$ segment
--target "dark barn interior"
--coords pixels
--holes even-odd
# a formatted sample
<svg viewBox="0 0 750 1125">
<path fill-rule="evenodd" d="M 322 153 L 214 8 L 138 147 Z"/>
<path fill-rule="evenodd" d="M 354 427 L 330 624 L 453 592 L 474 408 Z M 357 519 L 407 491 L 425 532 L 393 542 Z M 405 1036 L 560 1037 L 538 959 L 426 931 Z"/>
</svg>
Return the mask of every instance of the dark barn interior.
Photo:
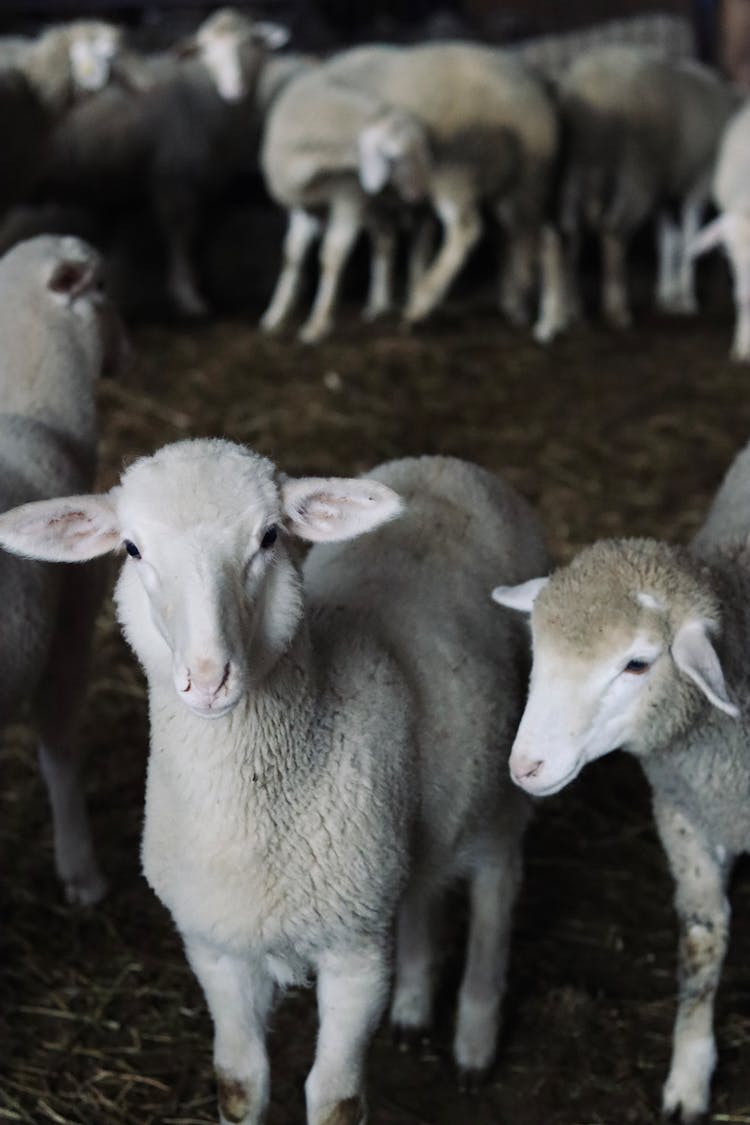
<svg viewBox="0 0 750 1125">
<path fill-rule="evenodd" d="M 724 473 L 750 434 L 750 368 L 727 357 L 734 313 L 729 270 L 718 253 L 698 264 L 698 315 L 670 316 L 653 308 L 654 242 L 651 225 L 641 227 L 630 252 L 633 326 L 620 332 L 601 322 L 597 247 L 586 241 L 582 257 L 583 318 L 545 347 L 502 319 L 495 307 L 494 274 L 499 235 L 491 231 L 433 317 L 406 331 L 395 314 L 369 324 L 360 315 L 370 261 L 365 245 L 356 246 L 334 331 L 312 346 L 288 333 L 270 338 L 257 327 L 279 267 L 285 218 L 268 197 L 255 158 L 201 197 L 192 245 L 207 313 L 180 317 L 165 294 L 165 254 L 157 221 L 144 198 L 53 198 L 37 186 L 0 224 L 0 249 L 44 231 L 79 234 L 103 251 L 109 285 L 125 318 L 133 353 L 121 373 L 98 384 L 99 458 L 96 490 L 109 489 L 135 458 L 183 437 L 221 436 L 246 444 L 294 475 L 357 475 L 383 461 L 419 453 L 464 457 L 500 474 L 538 510 L 558 566 L 595 538 L 645 535 L 685 544 L 699 526 Z M 169 915 L 143 880 L 139 858 L 148 735 L 145 679 L 123 639 L 109 597 L 96 623 L 93 668 L 80 741 L 94 839 L 110 889 L 100 904 L 78 907 L 65 904 L 54 873 L 52 829 L 32 733 L 23 715 L 3 716 L 0 740 L 0 1122 L 45 1125 L 206 1125 L 217 1120 L 210 1017 Z M 472 1093 L 460 1090 L 451 1056 L 455 998 L 465 943 L 466 907 L 461 886 L 452 891 L 442 921 L 438 1016 L 431 1038 L 405 1051 L 382 1022 L 368 1055 L 369 1121 L 386 1125 L 646 1125 L 659 1120 L 675 1010 L 677 928 L 671 876 L 653 824 L 647 782 L 633 757 L 619 752 L 587 767 L 574 785 L 538 803 L 525 842 L 524 878 L 515 917 L 500 1042 L 488 1079 Z M 251 12 L 292 27 L 291 49 L 325 53 L 372 40 L 415 42 L 446 36 L 505 46 L 653 11 L 649 2 L 453 0 L 445 4 L 331 0 L 269 0 Z M 750 1125 L 750 869 L 740 859 L 731 884 L 732 938 L 717 997 L 715 1026 L 719 1055 L 707 1121 Z M 84 15 L 121 21 L 137 49 L 159 49 L 196 27 L 210 4 L 6 2 L 0 5 L 0 33 L 34 35 L 47 23 Z M 291 988 L 279 1003 L 269 1030 L 272 1080 L 268 1125 L 303 1125 L 305 1077 L 312 1063 L 317 1027 L 314 989 Z M 670 0 L 657 8 L 686 22 L 701 56 L 720 66 L 721 8 Z M 398 266 L 408 254 L 403 233 Z"/>
</svg>

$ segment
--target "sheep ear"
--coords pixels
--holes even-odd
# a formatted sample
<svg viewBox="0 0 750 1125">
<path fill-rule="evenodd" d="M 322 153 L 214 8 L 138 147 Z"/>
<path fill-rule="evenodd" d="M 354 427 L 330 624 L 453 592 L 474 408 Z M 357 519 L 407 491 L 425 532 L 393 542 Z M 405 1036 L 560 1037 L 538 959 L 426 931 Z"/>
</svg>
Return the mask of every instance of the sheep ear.
<svg viewBox="0 0 750 1125">
<path fill-rule="evenodd" d="M 286 26 L 270 21 L 258 21 L 253 24 L 253 37 L 271 50 L 278 50 L 283 47 L 288 43 L 291 36 L 291 32 Z"/>
<path fill-rule="evenodd" d="M 527 613 L 531 613 L 534 602 L 541 591 L 549 581 L 549 577 L 539 577 L 515 586 L 499 586 L 493 589 L 491 596 L 493 601 L 506 607 Z"/>
<path fill-rule="evenodd" d="M 367 194 L 375 194 L 382 190 L 389 178 L 391 165 L 390 161 L 383 151 L 383 130 L 382 123 L 377 122 L 361 130 L 358 137 L 359 177 L 362 188 Z"/>
<path fill-rule="evenodd" d="M 12 509 L 0 515 L 0 546 L 15 554 L 44 561 L 59 562 L 85 561 L 115 549 L 121 541 L 114 505 L 107 496 L 84 495 L 34 502 Z"/>
<path fill-rule="evenodd" d="M 739 708 L 729 700 L 720 662 L 708 636 L 709 623 L 702 620 L 694 620 L 686 623 L 678 630 L 671 647 L 672 656 L 677 666 L 688 678 L 692 680 L 714 706 L 735 718 L 739 716 Z"/>
<path fill-rule="evenodd" d="M 51 293 L 69 303 L 73 301 L 92 286 L 97 278 L 98 262 L 92 257 L 84 259 L 74 256 L 62 258 L 55 262 L 47 279 L 47 287 Z"/>
<path fill-rule="evenodd" d="M 281 486 L 286 528 L 295 535 L 310 542 L 332 542 L 350 539 L 375 528 L 399 515 L 403 508 L 403 501 L 393 490 L 376 481 L 365 479 L 327 478 L 302 478 L 285 481 Z"/>
<path fill-rule="evenodd" d="M 708 224 L 695 236 L 688 246 L 688 255 L 692 258 L 697 257 L 723 244 L 727 231 L 726 215 L 720 215 Z"/>
</svg>

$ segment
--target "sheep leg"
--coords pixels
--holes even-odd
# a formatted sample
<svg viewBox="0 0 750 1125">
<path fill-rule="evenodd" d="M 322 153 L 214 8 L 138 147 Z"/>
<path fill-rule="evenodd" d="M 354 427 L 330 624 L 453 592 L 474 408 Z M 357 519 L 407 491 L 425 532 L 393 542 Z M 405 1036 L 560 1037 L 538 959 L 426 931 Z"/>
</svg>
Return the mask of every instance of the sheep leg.
<svg viewBox="0 0 750 1125">
<path fill-rule="evenodd" d="M 750 361 L 750 254 L 746 248 L 729 239 L 726 247 L 733 276 L 734 299 L 736 316 L 734 337 L 731 352 L 731 358 L 738 361 Z"/>
<path fill-rule="evenodd" d="M 432 989 L 435 958 L 433 921 L 432 917 L 433 895 L 421 880 L 414 879 L 407 889 L 399 909 L 396 942 L 396 972 L 390 1018 L 396 1037 L 403 1043 L 416 1040 L 426 1033 L 432 1021 Z"/>
<path fill-rule="evenodd" d="M 510 323 L 520 327 L 528 324 L 530 317 L 529 307 L 535 272 L 536 239 L 533 232 L 523 231 L 515 233 L 509 230 L 509 236 L 506 257 L 501 269 L 500 278 L 499 306 L 501 311 Z"/>
<path fill-rule="evenodd" d="M 706 183 L 701 183 L 687 196 L 683 204 L 681 214 L 681 255 L 679 267 L 679 311 L 685 314 L 695 314 L 698 310 L 695 288 L 695 260 L 689 249 L 697 238 L 710 189 Z"/>
<path fill-rule="evenodd" d="M 414 299 L 415 293 L 435 254 L 435 249 L 437 234 L 437 226 L 433 214 L 426 214 L 416 220 L 416 228 L 411 241 L 408 258 L 407 271 L 407 303 L 411 303 Z"/>
<path fill-rule="evenodd" d="M 208 305 L 200 293 L 195 267 L 192 259 L 191 246 L 197 227 L 197 215 L 198 203 L 195 189 L 187 185 L 170 182 L 160 184 L 155 188 L 156 208 L 163 230 L 167 253 L 167 289 L 171 302 L 180 314 L 190 317 L 200 317 L 208 314 Z"/>
<path fill-rule="evenodd" d="M 469 254 L 481 236 L 483 222 L 473 201 L 458 203 L 453 199 L 441 198 L 436 201 L 436 209 L 444 228 L 443 242 L 435 259 L 410 296 L 405 312 L 405 318 L 408 323 L 416 323 L 426 318 L 441 301 L 464 264 Z"/>
<path fill-rule="evenodd" d="M 562 244 L 559 232 L 551 226 L 542 228 L 540 244 L 540 301 L 539 314 L 533 330 L 534 339 L 539 343 L 548 343 L 566 328 L 575 309 L 576 293 L 570 294 L 566 284 L 566 269 Z"/>
<path fill-rule="evenodd" d="M 377 947 L 325 953 L 318 964 L 318 984 L 319 1032 L 314 1064 L 305 1084 L 308 1125 L 364 1125 L 366 1114 L 364 1094 L 364 1074 L 367 1048 L 381 1016 L 387 999 L 389 980 L 389 966 L 386 951 Z"/>
<path fill-rule="evenodd" d="M 214 1060 L 221 1125 L 260 1125 L 264 1118 L 270 1094 L 270 1070 L 265 1041 L 266 1022 L 273 1001 L 274 989 L 272 980 L 262 968 L 232 954 L 223 953 L 216 948 L 195 940 L 186 940 L 185 945 L 188 960 L 203 990 L 214 1024 Z"/>
<path fill-rule="evenodd" d="M 372 250 L 369 291 L 363 319 L 372 321 L 386 314 L 393 308 L 394 300 L 393 296 L 397 243 L 397 235 L 393 223 L 383 218 L 372 218 L 368 224 Z"/>
<path fill-rule="evenodd" d="M 321 221 L 309 212 L 300 208 L 295 208 L 290 213 L 283 249 L 283 265 L 270 303 L 259 324 L 264 332 L 272 333 L 282 330 L 294 310 L 301 286 L 305 258 L 312 243 L 321 231 Z"/>
<path fill-rule="evenodd" d="M 308 343 L 317 342 L 330 332 L 333 324 L 333 312 L 339 291 L 343 270 L 362 227 L 365 204 L 359 195 L 346 193 L 334 196 L 320 251 L 320 277 L 317 291 L 311 314 L 299 334 L 301 341 Z"/>
<path fill-rule="evenodd" d="M 624 236 L 613 231 L 604 231 L 601 236 L 603 282 L 603 310 L 606 319 L 611 326 L 617 328 L 627 328 L 631 323 L 631 319 L 627 291 L 626 262 L 626 242 Z"/>
<path fill-rule="evenodd" d="M 454 1056 L 460 1072 L 467 1083 L 472 1086 L 488 1069 L 492 1063 L 496 1049 L 501 1004 L 505 989 L 512 914 L 521 879 L 521 863 L 520 840 L 508 840 L 490 862 L 485 862 L 474 871 L 470 884 L 470 919 L 466 966 L 460 990 L 454 1046 Z"/>
<path fill-rule="evenodd" d="M 666 312 L 678 311 L 680 290 L 681 237 L 679 229 L 667 212 L 660 212 L 658 219 L 658 272 L 656 296 L 656 305 Z"/>
<path fill-rule="evenodd" d="M 66 568 L 57 622 L 48 660 L 33 707 L 33 717 L 38 739 L 38 757 L 52 812 L 54 841 L 55 866 L 68 902 L 89 905 L 101 899 L 108 887 L 95 858 L 84 794 L 79 775 L 76 746 L 90 660 L 90 644 L 94 621 L 103 590 L 104 568 L 98 563 Z"/>
<path fill-rule="evenodd" d="M 656 803 L 655 811 L 658 830 L 676 882 L 675 899 L 679 922 L 679 1000 L 673 1035 L 672 1061 L 663 1093 L 664 1114 L 676 1114 L 684 1125 L 695 1122 L 708 1110 L 710 1083 L 716 1059 L 716 1051 L 712 1026 L 714 999 L 727 946 L 730 911 L 725 892 L 728 865 L 679 811 Z"/>
</svg>

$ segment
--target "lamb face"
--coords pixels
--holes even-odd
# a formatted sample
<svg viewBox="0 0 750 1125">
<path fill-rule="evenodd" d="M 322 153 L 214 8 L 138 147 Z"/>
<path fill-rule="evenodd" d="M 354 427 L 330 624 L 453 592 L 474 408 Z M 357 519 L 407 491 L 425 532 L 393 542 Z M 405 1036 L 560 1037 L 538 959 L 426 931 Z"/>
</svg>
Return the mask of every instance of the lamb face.
<svg viewBox="0 0 750 1125">
<path fill-rule="evenodd" d="M 688 570 L 683 570 L 667 547 L 646 540 L 596 543 L 548 581 L 493 592 L 495 601 L 531 612 L 533 663 L 527 705 L 516 736 L 509 763 L 512 779 L 530 794 L 547 797 L 570 783 L 587 763 L 620 747 L 643 754 L 678 730 L 697 705 L 693 684 L 713 705 L 733 716 L 738 712 L 727 696 L 722 670 L 709 636 L 718 628 L 718 614 L 710 594 Z"/>
<path fill-rule="evenodd" d="M 121 46 L 122 35 L 119 29 L 106 23 L 94 21 L 81 21 L 70 26 L 69 53 L 72 77 L 75 87 L 85 93 L 95 92 L 102 89 L 108 82 L 113 62 Z"/>
<path fill-rule="evenodd" d="M 79 561 L 124 546 L 127 557 L 116 590 L 117 612 L 126 635 L 151 680 L 171 681 L 180 701 L 202 718 L 219 718 L 229 713 L 252 687 L 259 683 L 293 639 L 302 615 L 301 581 L 283 540 L 288 534 L 319 542 L 345 539 L 369 530 L 399 513 L 401 504 L 393 491 L 375 481 L 306 478 L 279 483 L 271 461 L 221 439 L 179 442 L 133 464 L 109 495 L 72 497 L 26 505 L 0 516 L 0 544 L 15 552 L 53 561 Z"/>
<path fill-rule="evenodd" d="M 216 12 L 202 23 L 195 35 L 192 48 L 201 59 L 211 75 L 221 97 L 229 103 L 238 102 L 248 94 L 261 60 L 267 51 L 281 48 L 289 40 L 289 32 L 284 26 L 265 21 L 253 21 L 233 9 L 227 8 Z M 253 65 L 248 65 L 248 51 L 258 56 Z"/>
</svg>

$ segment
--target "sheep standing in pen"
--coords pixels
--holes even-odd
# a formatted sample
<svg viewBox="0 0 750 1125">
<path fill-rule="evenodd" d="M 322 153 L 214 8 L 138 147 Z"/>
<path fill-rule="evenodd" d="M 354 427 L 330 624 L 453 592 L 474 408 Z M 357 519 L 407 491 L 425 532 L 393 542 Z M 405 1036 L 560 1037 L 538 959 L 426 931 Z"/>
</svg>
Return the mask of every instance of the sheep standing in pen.
<svg viewBox="0 0 750 1125">
<path fill-rule="evenodd" d="M 44 236 L 19 244 L 0 260 L 0 339 L 0 509 L 92 487 L 96 460 L 95 382 L 104 367 L 116 356 L 118 325 L 99 288 L 99 259 L 92 249 L 76 238 Z M 25 704 L 31 704 L 33 722 L 39 737 L 39 758 L 53 813 L 56 867 L 69 902 L 91 903 L 100 898 L 106 888 L 92 850 L 90 831 L 74 753 L 91 636 L 101 586 L 99 565 L 54 568 L 4 555 L 0 559 L 0 597 L 4 609 L 0 629 L 0 723 L 5 723 Z"/>
<path fill-rule="evenodd" d="M 0 46 L 0 147 L 3 157 L 0 179 L 0 214 L 24 196 L 35 184 L 42 168 L 44 150 L 54 126 L 80 98 L 99 90 L 107 83 L 112 65 L 120 46 L 120 31 L 110 24 L 94 21 L 79 21 L 50 29 L 34 39 L 10 39 Z"/>
<path fill-rule="evenodd" d="M 344 267 L 360 232 L 367 227 L 372 241 L 371 285 L 366 315 L 372 319 L 391 308 L 397 207 L 421 199 L 428 189 L 429 142 L 425 128 L 414 115 L 393 108 L 380 99 L 330 80 L 325 64 L 293 79 L 278 97 L 269 114 L 261 151 L 261 163 L 269 193 L 289 214 L 282 266 L 274 293 L 261 322 L 266 332 L 276 332 L 286 327 L 300 293 L 306 256 L 314 240 L 322 233 L 319 285 L 312 311 L 299 336 L 306 342 L 316 342 L 330 331 Z M 365 189 L 366 168 L 375 148 L 387 162 L 387 169 L 375 185 L 379 193 L 388 184 L 392 199 L 372 198 Z"/>
<path fill-rule="evenodd" d="M 527 642 L 514 615 L 489 616 L 475 599 L 476 584 L 487 583 L 499 557 L 508 580 L 520 580 L 546 564 L 537 517 L 506 484 L 475 466 L 439 456 L 391 462 L 364 479 L 286 479 L 264 458 L 223 440 L 197 440 L 170 445 L 131 466 L 112 493 L 24 507 L 0 518 L 0 544 L 51 560 L 88 558 L 124 545 L 128 555 L 115 593 L 121 623 L 148 676 L 152 729 L 142 856 L 147 879 L 172 913 L 213 1015 L 221 1121 L 257 1125 L 270 1099 L 266 1025 L 276 990 L 316 974 L 320 1024 L 315 1061 L 305 1086 L 309 1125 L 355 1125 L 365 1120 L 364 1055 L 388 996 L 393 921 L 399 906 L 392 1021 L 403 1030 L 417 1032 L 428 1026 L 437 949 L 429 919 L 446 884 L 463 875 L 471 892 L 468 954 L 459 999 L 453 1054 L 469 1076 L 492 1063 L 505 980 L 512 905 L 519 882 L 527 801 L 507 780 L 506 755 L 522 705 Z M 301 572 L 287 541 L 297 537 L 315 542 Z"/>
<path fill-rule="evenodd" d="M 743 361 L 750 360 L 750 104 L 746 104 L 729 122 L 721 139 L 712 188 L 714 200 L 721 214 L 698 234 L 691 248 L 694 256 L 719 246 L 725 248 L 733 274 L 736 317 L 734 337 L 731 354 L 732 358 Z"/>
<path fill-rule="evenodd" d="M 496 602 L 532 613 L 533 663 L 528 700 L 510 758 L 511 776 L 529 795 L 553 795 L 575 778 L 586 763 L 621 746 L 638 757 L 651 786 L 656 825 L 676 883 L 676 905 L 679 921 L 679 997 L 670 1070 L 663 1092 L 663 1110 L 689 1125 L 707 1112 L 716 1053 L 712 1024 L 714 999 L 727 946 L 730 914 L 726 890 L 734 859 L 750 848 L 750 680 L 747 653 L 750 642 L 750 552 L 747 545 L 750 449 L 746 447 L 730 471 L 689 551 L 652 540 L 615 540 L 596 543 L 551 577 L 493 591 Z"/>
<path fill-rule="evenodd" d="M 204 198 L 233 178 L 253 158 L 253 130 L 257 133 L 259 113 L 255 93 L 271 51 L 285 43 L 289 33 L 279 25 L 254 20 L 230 9 L 222 9 L 207 19 L 190 39 L 159 55 L 141 56 L 132 53 L 122 60 L 116 81 L 70 114 L 52 137 L 43 190 L 45 197 L 59 201 L 83 201 L 96 208 L 114 209 L 147 198 L 163 232 L 167 258 L 167 290 L 174 307 L 184 315 L 204 315 L 207 311 L 192 261 L 192 247 Z M 266 83 L 262 90 L 263 99 L 270 97 Z"/>
<path fill-rule="evenodd" d="M 627 247 L 637 228 L 655 212 L 658 218 L 659 262 L 656 302 L 664 311 L 686 313 L 696 312 L 693 261 L 688 249 L 698 230 L 709 195 L 711 175 L 722 128 L 738 104 L 738 94 L 715 73 L 693 61 L 666 60 L 645 48 L 606 45 L 584 53 L 571 67 L 558 86 L 566 138 L 566 158 L 561 191 L 561 225 L 575 252 L 581 220 L 597 232 L 602 252 L 602 304 L 605 317 L 614 327 L 626 327 L 631 319 L 626 270 Z M 674 223 L 671 207 L 679 208 L 680 225 Z"/>
<path fill-rule="evenodd" d="M 317 211 L 329 209 L 321 252 L 321 279 L 313 312 L 303 332 L 304 339 L 317 339 L 329 329 L 340 273 L 368 215 L 366 197 L 393 186 L 402 199 L 431 205 L 445 230 L 437 255 L 415 280 L 404 311 L 407 322 L 423 321 L 440 303 L 482 234 L 481 205 L 490 206 L 511 238 L 509 310 L 517 320 L 519 308 L 532 289 L 537 256 L 541 261 L 541 307 L 534 334 L 541 342 L 553 338 L 565 324 L 567 309 L 557 233 L 545 225 L 558 149 L 558 120 L 554 103 L 543 83 L 520 60 L 505 52 L 464 43 L 441 43 L 407 48 L 382 46 L 361 47 L 338 54 L 313 75 L 290 83 L 269 117 L 262 159 L 271 194 L 291 212 L 282 273 L 263 325 L 270 329 L 281 325 L 290 311 L 306 251 L 322 228 Z M 375 253 L 383 263 L 393 254 L 383 234 Z"/>
</svg>

